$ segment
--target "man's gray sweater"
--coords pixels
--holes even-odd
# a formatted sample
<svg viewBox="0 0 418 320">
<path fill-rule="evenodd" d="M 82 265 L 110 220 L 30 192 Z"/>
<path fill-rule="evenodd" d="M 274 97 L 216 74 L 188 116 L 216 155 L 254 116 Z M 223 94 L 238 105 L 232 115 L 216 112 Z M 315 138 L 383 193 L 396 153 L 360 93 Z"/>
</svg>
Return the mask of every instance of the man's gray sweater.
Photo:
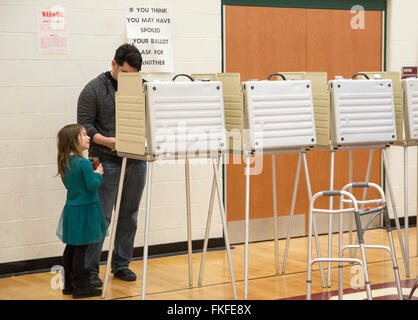
<svg viewBox="0 0 418 320">
<path fill-rule="evenodd" d="M 84 88 L 80 94 L 77 106 L 77 123 L 83 125 L 91 139 L 90 142 L 89 156 L 97 156 L 100 160 L 116 162 L 120 162 L 121 158 L 117 156 L 116 152 L 105 146 L 94 143 L 93 138 L 96 133 L 99 133 L 106 137 L 115 137 L 115 90 L 110 81 L 105 75 L 104 72 L 97 77 L 89 82 Z"/>
</svg>

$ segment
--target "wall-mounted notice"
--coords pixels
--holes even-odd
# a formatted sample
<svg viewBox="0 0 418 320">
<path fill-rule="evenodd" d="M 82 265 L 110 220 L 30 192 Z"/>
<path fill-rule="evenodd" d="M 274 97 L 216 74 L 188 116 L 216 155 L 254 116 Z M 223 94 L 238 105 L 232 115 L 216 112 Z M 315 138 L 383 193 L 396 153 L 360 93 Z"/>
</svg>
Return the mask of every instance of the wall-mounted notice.
<svg viewBox="0 0 418 320">
<path fill-rule="evenodd" d="M 411 77 L 418 77 L 418 67 L 416 66 L 411 66 L 409 67 L 402 67 L 402 73 L 401 78 L 404 79 Z"/>
<path fill-rule="evenodd" d="M 64 7 L 60 6 L 54 6 L 47 9 L 38 9 L 38 22 L 39 50 L 41 54 L 68 54 L 68 28 L 66 20 L 66 15 Z"/>
<path fill-rule="evenodd" d="M 143 4 L 145 5 L 132 6 L 128 7 L 126 14 L 126 26 L 128 42 L 135 45 L 141 52 L 143 60 L 142 72 L 173 72 L 173 55 L 171 31 L 171 21 L 169 6 L 156 4 Z"/>
</svg>

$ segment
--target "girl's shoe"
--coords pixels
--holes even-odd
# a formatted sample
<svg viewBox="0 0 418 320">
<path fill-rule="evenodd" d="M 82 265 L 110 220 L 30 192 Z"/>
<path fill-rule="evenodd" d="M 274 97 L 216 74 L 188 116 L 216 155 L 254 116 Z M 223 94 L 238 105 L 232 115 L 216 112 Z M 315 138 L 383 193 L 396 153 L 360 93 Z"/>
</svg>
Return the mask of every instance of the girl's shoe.
<svg viewBox="0 0 418 320">
<path fill-rule="evenodd" d="M 62 294 L 65 295 L 71 295 L 73 292 L 73 288 L 65 288 L 62 290 Z"/>
</svg>

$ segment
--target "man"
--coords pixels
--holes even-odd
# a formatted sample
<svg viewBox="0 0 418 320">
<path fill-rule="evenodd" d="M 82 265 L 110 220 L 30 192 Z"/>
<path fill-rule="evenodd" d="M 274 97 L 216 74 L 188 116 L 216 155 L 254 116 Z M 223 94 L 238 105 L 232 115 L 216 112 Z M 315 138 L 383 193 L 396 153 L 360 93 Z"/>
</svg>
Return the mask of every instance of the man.
<svg viewBox="0 0 418 320">
<path fill-rule="evenodd" d="M 77 122 L 85 127 L 91 139 L 91 145 L 89 151 L 89 156 L 95 156 L 99 158 L 104 170 L 103 180 L 98 192 L 108 226 L 110 224 L 112 212 L 116 202 L 118 188 L 121 170 L 122 158 L 118 157 L 115 148 L 115 93 L 117 89 L 118 72 L 140 72 L 142 64 L 142 56 L 135 46 L 128 44 L 123 44 L 117 50 L 111 64 L 112 70 L 101 74 L 86 85 L 79 97 L 77 109 Z M 111 266 L 111 270 L 115 277 L 128 281 L 136 281 L 136 274 L 129 269 L 129 264 L 132 259 L 137 223 L 138 209 L 145 183 L 146 173 L 146 162 L 128 158 L 121 201 Z M 85 255 L 86 267 L 89 271 L 89 281 L 92 286 L 99 287 L 104 285 L 98 276 L 100 259 L 103 242 L 90 244 Z"/>
</svg>

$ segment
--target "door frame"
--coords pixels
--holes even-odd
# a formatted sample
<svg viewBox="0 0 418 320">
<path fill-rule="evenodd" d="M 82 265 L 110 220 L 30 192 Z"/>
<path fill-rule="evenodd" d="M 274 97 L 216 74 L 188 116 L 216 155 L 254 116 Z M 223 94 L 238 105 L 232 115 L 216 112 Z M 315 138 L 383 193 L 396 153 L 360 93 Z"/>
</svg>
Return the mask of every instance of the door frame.
<svg viewBox="0 0 418 320">
<path fill-rule="evenodd" d="M 387 44 L 387 0 L 341 0 L 337 1 L 331 0 L 283 0 L 279 1 L 275 0 L 221 0 L 221 44 L 222 72 L 225 72 L 226 68 L 226 56 L 225 43 L 226 37 L 225 22 L 225 6 L 243 6 L 266 7 L 298 8 L 303 9 L 317 9 L 340 10 L 350 10 L 353 6 L 358 5 L 362 6 L 365 11 L 382 11 L 382 53 L 381 70 L 386 72 Z M 225 161 L 223 161 L 222 168 L 223 200 L 226 216 L 227 214 L 227 171 Z M 381 183 L 385 192 L 385 175 L 382 163 Z"/>
</svg>

